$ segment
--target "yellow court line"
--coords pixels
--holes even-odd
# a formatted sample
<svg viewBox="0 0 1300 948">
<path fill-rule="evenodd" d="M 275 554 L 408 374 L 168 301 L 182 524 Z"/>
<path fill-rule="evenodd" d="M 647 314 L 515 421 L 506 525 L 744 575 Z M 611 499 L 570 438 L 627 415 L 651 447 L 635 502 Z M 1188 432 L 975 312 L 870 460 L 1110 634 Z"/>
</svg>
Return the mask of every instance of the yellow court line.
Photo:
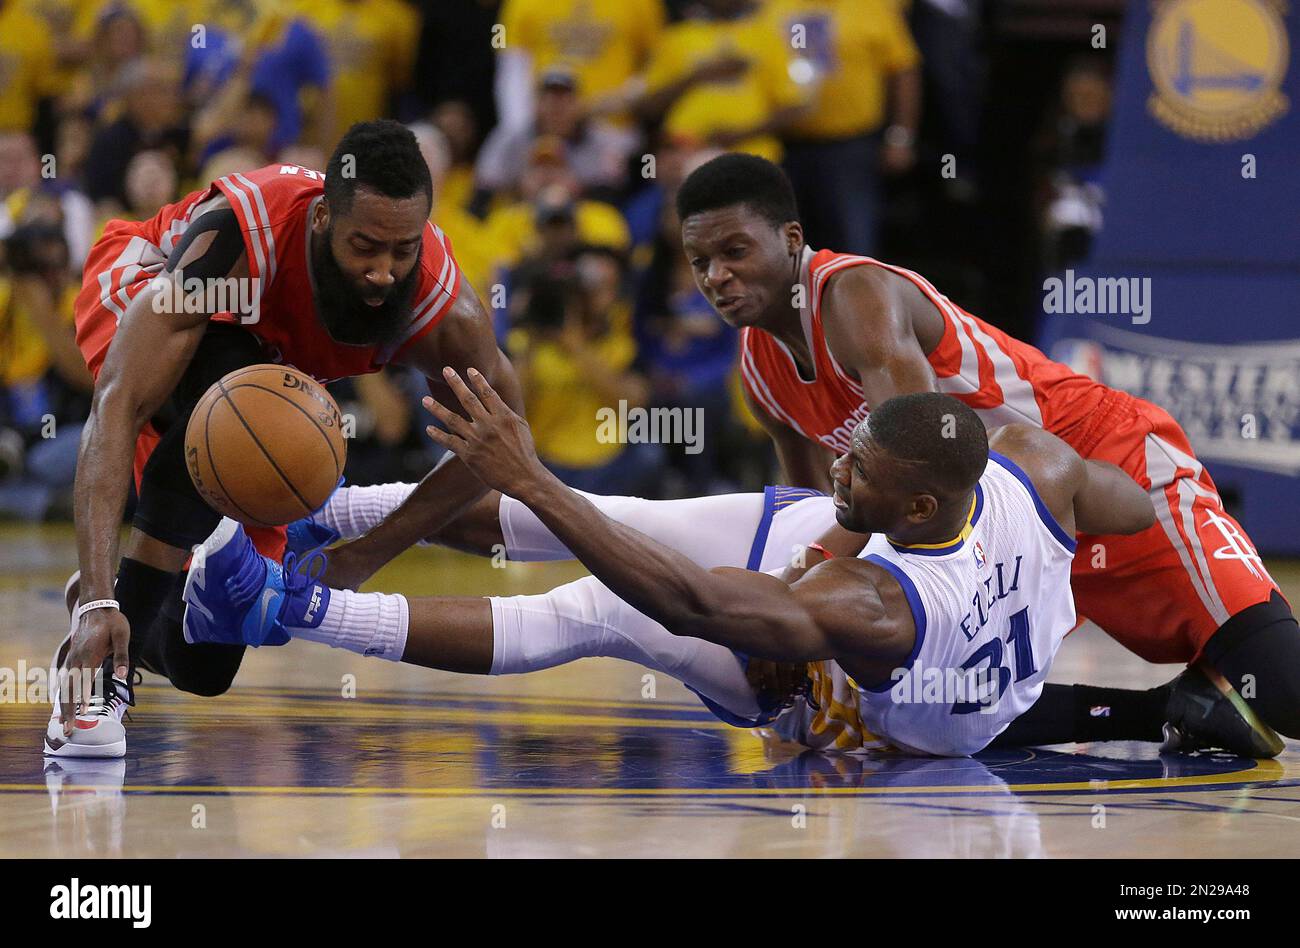
<svg viewBox="0 0 1300 948">
<path fill-rule="evenodd" d="M 1087 790 L 1099 793 L 1123 790 L 1146 789 L 1170 791 L 1191 787 L 1224 783 L 1244 783 L 1270 779 L 1260 776 L 1258 768 L 1213 775 L 1166 778 L 1144 778 L 1104 782 L 1106 786 L 1097 786 L 1102 781 L 1008 785 L 1004 788 L 991 785 L 962 786 L 872 787 L 809 787 L 685 788 L 476 788 L 454 787 L 248 787 L 161 785 L 111 786 L 83 785 L 70 789 L 72 793 L 118 788 L 125 793 L 183 794 L 206 795 L 218 794 L 264 796 L 408 796 L 432 798 L 451 797 L 539 796 L 663 796 L 824 796 L 976 794 L 1068 792 Z M 47 791 L 45 784 L 0 784 L 0 791 Z"/>
<path fill-rule="evenodd" d="M 361 701 L 376 697 L 423 700 L 482 701 L 521 704 L 549 704 L 570 706 L 657 709 L 676 711 L 705 711 L 703 705 L 687 701 L 679 702 L 645 700 L 641 701 L 595 698 L 573 698 L 562 696 L 536 696 L 481 693 L 427 693 L 397 690 L 374 690 L 360 687 L 357 699 L 344 699 L 337 689 L 292 688 L 287 686 L 249 686 L 233 688 L 223 699 L 232 700 L 246 695 L 252 697 L 292 697 L 308 700 L 333 700 Z M 173 689 L 158 685 L 143 685 L 136 689 L 142 696 L 157 695 L 178 695 Z M 163 703 L 172 706 L 184 706 L 191 703 L 210 703 L 215 699 L 183 698 L 178 701 L 164 699 Z"/>
<path fill-rule="evenodd" d="M 204 710 L 188 709 L 179 714 L 154 711 L 132 714 L 133 724 L 154 726 L 187 725 L 210 727 L 237 727 L 272 718 L 302 722 L 408 725 L 427 724 L 544 726 L 570 731 L 585 728 L 662 730 L 667 729 L 726 732 L 734 729 L 720 720 L 685 720 L 669 718 L 648 718 L 595 715 L 571 716 L 558 711 L 553 713 L 520 710 L 446 709 L 408 709 L 399 714 L 389 709 L 356 706 L 333 709 L 289 708 L 278 706 L 273 709 L 251 707 Z M 31 721 L 16 720 L 0 723 L 0 731 L 31 728 Z"/>
<path fill-rule="evenodd" d="M 270 717 L 301 722 L 319 721 L 334 724 L 351 722 L 359 724 L 387 723 L 397 725 L 414 723 L 427 724 L 501 724 L 547 726 L 568 730 L 581 728 L 664 729 L 730 731 L 732 727 L 721 721 L 623 717 L 608 715 L 586 715 L 577 717 L 558 712 L 545 712 L 506 710 L 488 711 L 481 709 L 409 709 L 399 715 L 383 708 L 360 707 L 319 710 L 306 708 L 290 709 L 276 707 L 272 715 L 260 708 L 232 709 L 174 715 L 157 712 L 133 714 L 134 724 L 165 725 L 201 724 L 205 726 L 239 726 L 251 721 L 263 721 Z"/>
</svg>

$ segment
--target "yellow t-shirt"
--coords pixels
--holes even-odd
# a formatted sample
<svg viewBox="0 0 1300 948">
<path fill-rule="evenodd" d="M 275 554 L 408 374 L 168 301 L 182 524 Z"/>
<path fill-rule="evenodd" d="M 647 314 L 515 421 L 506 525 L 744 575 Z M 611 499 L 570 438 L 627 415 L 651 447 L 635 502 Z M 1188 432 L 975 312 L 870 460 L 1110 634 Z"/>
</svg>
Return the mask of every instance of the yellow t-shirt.
<svg viewBox="0 0 1300 948">
<path fill-rule="evenodd" d="M 579 93 L 585 100 L 613 92 L 641 70 L 662 32 L 665 16 L 662 0 L 505 0 L 501 12 L 505 49 L 519 48 L 531 55 L 533 75 L 537 76 L 553 66 L 571 69 L 578 79 Z"/>
<path fill-rule="evenodd" d="M 447 200 L 444 194 L 435 205 L 429 219 L 440 227 L 451 241 L 454 257 L 460 269 L 463 280 L 468 282 L 485 306 L 489 306 L 494 264 L 493 246 L 484 223 L 459 205 Z"/>
<path fill-rule="evenodd" d="M 300 0 L 298 11 L 326 40 L 331 60 L 336 129 L 340 135 L 355 122 L 371 120 L 387 115 L 389 99 L 394 91 L 410 83 L 420 28 L 420 15 L 401 0 Z"/>
<path fill-rule="evenodd" d="M 0 384 L 5 386 L 32 383 L 43 377 L 51 365 L 51 356 L 43 335 L 14 296 L 12 280 L 0 277 Z M 59 300 L 60 319 L 71 328 L 74 320 L 74 304 L 79 287 L 69 285 Z"/>
<path fill-rule="evenodd" d="M 71 11 L 70 30 L 80 40 L 92 40 L 101 18 L 110 7 L 129 7 L 137 16 L 147 32 L 153 54 L 183 58 L 186 46 L 194 35 L 193 28 L 200 25 L 228 25 L 222 13 L 224 6 L 221 0 L 25 0 L 31 7 L 41 9 L 48 17 L 54 11 Z M 67 16 L 64 12 L 54 14 L 62 19 Z"/>
<path fill-rule="evenodd" d="M 184 58 L 187 46 L 195 35 L 194 27 L 202 24 L 206 5 L 203 0 L 128 0 L 127 4 L 137 12 L 150 35 L 153 52 L 165 58 L 179 60 Z"/>
<path fill-rule="evenodd" d="M 468 209 L 474 193 L 474 169 L 472 164 L 453 165 L 446 173 L 441 183 L 439 196 L 440 202 Z"/>
<path fill-rule="evenodd" d="M 527 350 L 525 398 L 529 422 L 539 456 L 544 460 L 567 467 L 590 468 L 609 463 L 625 448 L 616 441 L 601 442 L 597 437 L 600 426 L 597 411 L 610 407 L 608 398 L 593 388 L 581 366 L 556 343 L 531 338 L 527 330 L 519 329 L 509 334 L 508 347 L 515 356 Z M 626 371 L 636 356 L 635 342 L 629 332 L 614 329 L 594 344 L 602 362 L 614 371 Z"/>
<path fill-rule="evenodd" d="M 59 89 L 59 78 L 52 66 L 55 62 L 55 52 L 50 28 L 46 20 L 10 1 L 0 8 L 0 131 L 29 131 L 35 119 L 37 102 L 43 97 L 55 94 Z"/>
<path fill-rule="evenodd" d="M 537 249 L 536 209 L 530 202 L 517 202 L 491 212 L 484 224 L 488 239 L 493 249 L 493 267 L 513 267 Z M 574 216 L 580 242 L 626 252 L 631 246 L 631 236 L 626 221 L 616 207 L 603 202 L 582 200 L 575 205 Z"/>
<path fill-rule="evenodd" d="M 811 138 L 845 138 L 873 132 L 883 125 L 886 115 L 886 80 L 890 75 L 917 66 L 921 57 L 895 0 L 772 0 L 764 14 L 781 42 L 792 48 L 794 55 L 811 65 L 816 89 L 811 111 L 791 127 L 790 133 Z"/>
<path fill-rule="evenodd" d="M 49 32 L 52 56 L 46 67 L 50 73 L 48 79 L 52 90 L 46 94 L 61 95 L 72 87 L 77 70 L 69 64 L 59 62 L 59 51 L 62 43 L 84 40 L 89 37 L 79 33 L 77 27 L 83 15 L 83 7 L 97 8 L 104 0 L 16 0 L 16 5 L 44 21 Z"/>
<path fill-rule="evenodd" d="M 667 28 L 645 75 L 648 89 L 653 92 L 680 80 L 700 62 L 723 55 L 737 55 L 749 61 L 750 66 L 742 75 L 727 81 L 716 81 L 695 85 L 673 103 L 664 119 L 664 130 L 671 135 L 704 143 L 715 133 L 759 125 L 781 109 L 805 103 L 811 90 L 797 81 L 791 71 L 791 52 L 763 16 L 756 14 L 736 21 L 687 20 Z M 756 154 L 779 162 L 782 148 L 774 135 L 750 137 L 734 145 L 735 150 Z"/>
</svg>

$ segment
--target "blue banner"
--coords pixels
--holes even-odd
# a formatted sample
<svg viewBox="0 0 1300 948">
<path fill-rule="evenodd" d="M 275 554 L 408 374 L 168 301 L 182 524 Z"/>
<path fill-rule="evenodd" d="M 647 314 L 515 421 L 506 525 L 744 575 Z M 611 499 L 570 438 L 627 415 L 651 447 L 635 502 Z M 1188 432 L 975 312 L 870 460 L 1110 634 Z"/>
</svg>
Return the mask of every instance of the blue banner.
<svg viewBox="0 0 1300 948">
<path fill-rule="evenodd" d="M 1261 552 L 1300 555 L 1300 111 L 1300 71 L 1292 61 L 1292 48 L 1300 37 L 1296 13 L 1267 0 L 1132 0 L 1125 18 L 1102 187 L 1105 195 L 1103 226 L 1087 263 L 1044 281 L 1040 347 L 1049 355 L 1114 386 L 1159 404 L 1179 421 L 1222 491 L 1239 499 L 1237 512 Z"/>
</svg>

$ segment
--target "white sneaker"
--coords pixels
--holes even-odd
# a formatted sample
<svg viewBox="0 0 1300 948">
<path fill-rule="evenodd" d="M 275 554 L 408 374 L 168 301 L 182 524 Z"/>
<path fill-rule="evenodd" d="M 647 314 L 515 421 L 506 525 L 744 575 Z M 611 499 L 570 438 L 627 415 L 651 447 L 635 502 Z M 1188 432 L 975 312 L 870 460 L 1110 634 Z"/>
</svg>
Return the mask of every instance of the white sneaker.
<svg viewBox="0 0 1300 948">
<path fill-rule="evenodd" d="M 53 709 L 44 740 L 44 752 L 46 756 L 92 758 L 119 758 L 126 755 L 126 734 L 122 719 L 128 704 L 126 697 L 126 683 L 115 677 L 112 680 L 113 691 L 106 700 L 101 696 L 92 697 L 87 710 L 77 715 L 71 734 L 66 736 L 57 706 Z"/>
<path fill-rule="evenodd" d="M 126 755 L 126 734 L 122 720 L 129 703 L 130 688 L 127 683 L 113 676 L 105 694 L 92 695 L 86 711 L 76 716 L 71 734 L 65 736 L 63 724 L 60 718 L 59 671 L 66 656 L 73 634 L 71 629 L 56 651 L 51 669 L 49 690 L 53 707 L 44 740 L 44 752 L 45 756 L 91 758 L 119 758 Z"/>
</svg>

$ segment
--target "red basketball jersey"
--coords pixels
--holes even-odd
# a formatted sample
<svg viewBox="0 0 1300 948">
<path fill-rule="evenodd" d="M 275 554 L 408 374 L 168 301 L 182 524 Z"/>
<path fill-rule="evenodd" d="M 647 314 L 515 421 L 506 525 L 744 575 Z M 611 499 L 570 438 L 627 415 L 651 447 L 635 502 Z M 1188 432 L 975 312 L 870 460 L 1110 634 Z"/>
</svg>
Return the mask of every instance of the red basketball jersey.
<svg viewBox="0 0 1300 948">
<path fill-rule="evenodd" d="M 146 222 L 111 221 L 88 261 L 82 294 L 97 297 L 78 307 L 77 337 L 92 372 L 97 372 L 128 302 L 157 275 L 199 206 L 219 193 L 225 195 L 242 225 L 251 279 L 246 294 L 256 293 L 258 305 L 254 322 L 226 312 L 214 315 L 213 320 L 239 323 L 263 343 L 269 362 L 291 365 L 323 382 L 373 372 L 400 356 L 404 348 L 436 326 L 458 296 L 460 276 L 448 237 L 432 223 L 426 225 L 411 320 L 396 344 L 386 349 L 343 345 L 330 338 L 315 310 L 316 289 L 310 262 L 310 220 L 312 207 L 323 193 L 324 174 L 294 165 L 276 164 L 253 171 L 228 175 L 164 208 Z M 100 259 L 95 249 L 111 253 L 111 259 Z"/>
<path fill-rule="evenodd" d="M 1085 454 L 1102 433 L 1097 422 L 1114 401 L 1130 398 L 1047 358 L 1033 346 L 1015 339 L 956 306 L 919 274 L 866 257 L 805 249 L 800 282 L 807 288 L 807 302 L 800 315 L 815 363 L 815 378 L 803 379 L 788 348 L 768 332 L 748 326 L 742 332 L 741 378 L 752 398 L 774 418 L 838 453 L 848 452 L 853 428 L 871 411 L 860 385 L 827 349 L 823 327 L 821 298 L 829 277 L 849 266 L 877 266 L 908 279 L 933 303 L 945 320 L 940 344 L 928 356 L 940 391 L 953 395 L 975 409 L 989 429 L 1009 423 L 1027 423 L 1048 429 Z"/>
</svg>

